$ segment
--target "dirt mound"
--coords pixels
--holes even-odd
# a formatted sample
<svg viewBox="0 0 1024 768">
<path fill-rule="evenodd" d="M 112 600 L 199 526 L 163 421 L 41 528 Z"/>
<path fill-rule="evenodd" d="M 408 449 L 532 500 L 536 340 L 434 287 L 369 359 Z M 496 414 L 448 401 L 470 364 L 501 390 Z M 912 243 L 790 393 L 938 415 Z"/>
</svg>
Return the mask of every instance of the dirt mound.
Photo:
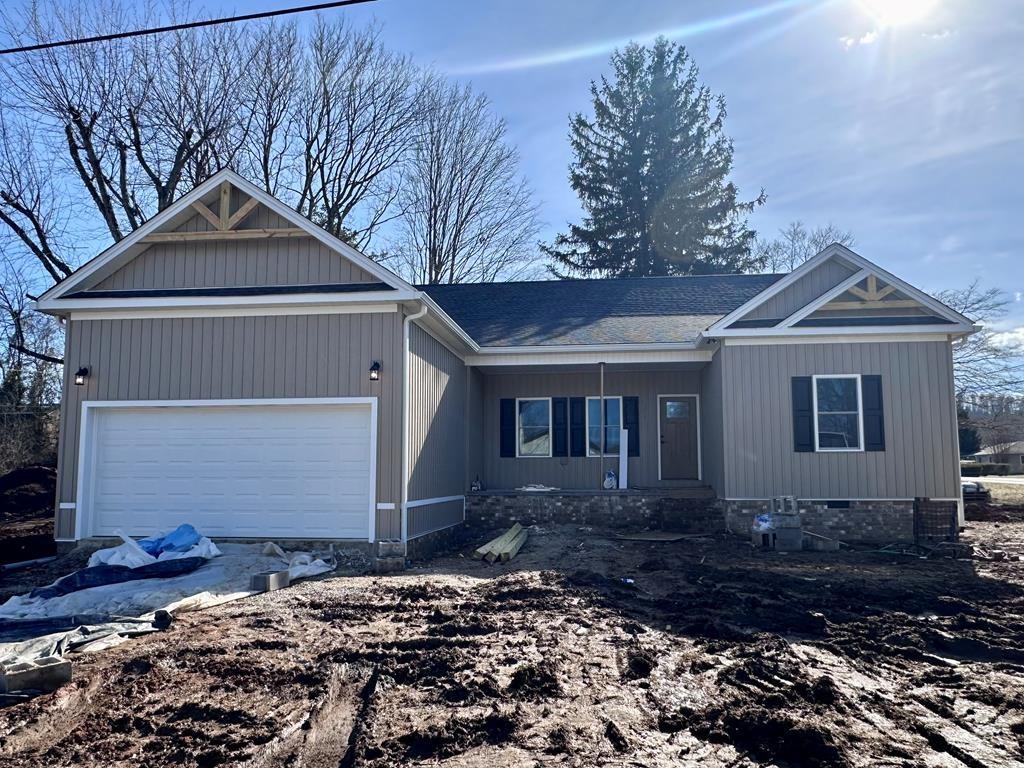
<svg viewBox="0 0 1024 768">
<path fill-rule="evenodd" d="M 537 664 L 526 664 L 516 669 L 512 676 L 508 689 L 509 695 L 519 699 L 528 700 L 538 700 L 557 697 L 562 693 L 557 667 L 545 660 Z"/>
</svg>

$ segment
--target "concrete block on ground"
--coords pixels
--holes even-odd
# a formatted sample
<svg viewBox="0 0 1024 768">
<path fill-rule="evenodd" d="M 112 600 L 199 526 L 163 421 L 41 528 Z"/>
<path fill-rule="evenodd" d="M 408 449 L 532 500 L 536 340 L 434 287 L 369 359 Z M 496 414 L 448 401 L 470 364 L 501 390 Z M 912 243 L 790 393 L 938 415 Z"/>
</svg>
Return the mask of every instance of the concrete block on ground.
<svg viewBox="0 0 1024 768">
<path fill-rule="evenodd" d="M 72 671 L 70 662 L 55 656 L 50 656 L 39 659 L 0 667 L 0 693 L 6 694 L 20 691 L 35 690 L 46 692 L 55 690 L 71 680 Z"/>
<path fill-rule="evenodd" d="M 386 558 L 389 557 L 405 557 L 406 553 L 406 544 L 400 540 L 390 539 L 377 541 L 378 551 L 378 557 Z"/>
<path fill-rule="evenodd" d="M 840 550 L 840 542 L 837 540 L 805 532 L 803 544 L 805 549 L 813 551 L 834 552 Z"/>
<path fill-rule="evenodd" d="M 803 548 L 803 532 L 798 528 L 779 528 L 773 533 L 774 541 L 774 547 L 777 551 L 788 552 L 801 551 Z"/>
<path fill-rule="evenodd" d="M 392 556 L 390 557 L 376 557 L 374 563 L 374 572 L 380 574 L 398 572 L 405 570 L 405 558 L 398 556 Z"/>
<path fill-rule="evenodd" d="M 254 574 L 251 576 L 250 589 L 253 591 L 266 592 L 288 587 L 290 584 L 290 576 L 287 570 L 280 571 L 267 571 Z"/>
</svg>

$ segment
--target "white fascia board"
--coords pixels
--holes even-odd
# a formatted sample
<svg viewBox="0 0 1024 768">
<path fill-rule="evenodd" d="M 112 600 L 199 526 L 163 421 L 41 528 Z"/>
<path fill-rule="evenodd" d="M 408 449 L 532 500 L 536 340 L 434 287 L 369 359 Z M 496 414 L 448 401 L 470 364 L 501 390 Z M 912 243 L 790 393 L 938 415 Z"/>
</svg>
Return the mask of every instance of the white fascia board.
<svg viewBox="0 0 1024 768">
<path fill-rule="evenodd" d="M 834 329 L 814 329 L 831 332 L 824 334 L 816 334 L 761 336 L 741 336 L 721 338 L 722 345 L 727 347 L 740 346 L 766 346 L 833 343 L 840 344 L 863 343 L 919 342 L 949 341 L 959 335 L 964 334 L 951 333 L 948 326 L 940 326 L 946 330 L 939 332 L 907 333 L 905 329 L 859 329 L 848 335 L 834 333 Z"/>
<path fill-rule="evenodd" d="M 522 347 L 512 351 L 500 348 L 483 348 L 480 354 L 466 356 L 466 365 L 479 366 L 558 365 L 587 364 L 710 362 L 715 352 L 714 348 L 695 349 L 691 344 L 683 348 L 672 345 L 660 345 L 624 344 L 620 345 L 595 345 L 589 348 L 571 347 Z"/>
<path fill-rule="evenodd" d="M 481 347 L 425 292 L 417 291 L 417 298 L 425 304 L 429 308 L 431 313 L 440 319 L 443 324 L 467 347 L 474 352 L 481 352 Z"/>
<path fill-rule="evenodd" d="M 853 326 L 807 327 L 722 330 L 715 333 L 706 333 L 707 338 L 721 339 L 770 337 L 783 339 L 802 336 L 835 336 L 841 338 L 846 336 L 863 335 L 897 335 L 907 337 L 923 334 L 961 335 L 973 333 L 977 330 L 977 326 L 966 324 L 936 324 L 930 325 Z"/>
<path fill-rule="evenodd" d="M 40 297 L 41 311 L 53 311 L 45 308 L 50 301 L 63 296 L 129 249 L 142 243 L 143 239 L 157 230 L 226 181 L 298 227 L 330 249 L 339 253 L 382 281 L 400 290 L 416 292 L 412 285 L 321 228 L 288 206 L 249 182 L 233 171 L 226 169 L 215 174 L 134 231 L 102 252 L 77 270 L 59 284 L 51 288 Z"/>
<path fill-rule="evenodd" d="M 180 318 L 244 317 L 318 315 L 396 313 L 399 307 L 398 303 L 375 302 L 373 303 L 346 303 L 248 307 L 191 307 L 143 309 L 79 310 L 64 313 L 71 321 L 90 320 L 174 319 Z"/>
<path fill-rule="evenodd" d="M 394 303 L 418 298 L 418 292 L 392 291 L 374 291 L 358 293 L 315 293 L 251 296 L 208 296 L 162 297 L 88 298 L 38 300 L 35 307 L 38 311 L 57 314 L 75 311 L 152 310 L 187 308 L 199 308 L 206 309 L 219 308 L 292 307 L 318 305 L 369 305 L 383 303 Z"/>
<path fill-rule="evenodd" d="M 866 279 L 871 273 L 867 270 L 861 269 L 821 295 L 806 305 L 798 309 L 773 328 L 786 329 L 792 329 L 797 323 L 862 281 Z"/>
<path fill-rule="evenodd" d="M 706 333 L 713 335 L 717 334 L 718 330 L 723 329 L 797 281 L 820 264 L 835 255 L 842 255 L 839 250 L 842 246 L 834 244 L 825 248 L 819 253 L 733 311 L 714 323 L 708 328 Z"/>
<path fill-rule="evenodd" d="M 862 268 L 867 270 L 882 278 L 884 282 L 895 286 L 903 293 L 927 306 L 938 314 L 956 323 L 965 325 L 974 328 L 973 321 L 917 288 L 842 245 L 836 244 L 829 247 L 843 258 Z"/>
</svg>

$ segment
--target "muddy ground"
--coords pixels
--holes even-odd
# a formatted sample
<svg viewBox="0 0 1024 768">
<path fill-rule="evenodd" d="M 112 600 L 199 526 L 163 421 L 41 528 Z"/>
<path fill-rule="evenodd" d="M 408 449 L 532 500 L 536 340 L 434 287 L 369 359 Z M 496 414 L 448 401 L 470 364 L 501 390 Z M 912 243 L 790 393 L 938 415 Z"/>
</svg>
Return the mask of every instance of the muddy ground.
<svg viewBox="0 0 1024 768">
<path fill-rule="evenodd" d="M 1024 766 L 1024 561 L 1024 522 L 971 522 L 967 538 L 1003 560 L 927 560 L 859 552 L 782 554 L 758 552 L 726 536 L 657 544 L 619 541 L 612 534 L 569 527 L 534 529 L 521 555 L 508 565 L 491 566 L 464 556 L 445 557 L 400 575 L 342 577 L 303 583 L 288 589 L 178 618 L 169 631 L 75 660 L 74 682 L 56 693 L 0 711 L 0 765 L 95 766 L 306 766 L 440 764 L 455 766 L 609 765 Z"/>
</svg>

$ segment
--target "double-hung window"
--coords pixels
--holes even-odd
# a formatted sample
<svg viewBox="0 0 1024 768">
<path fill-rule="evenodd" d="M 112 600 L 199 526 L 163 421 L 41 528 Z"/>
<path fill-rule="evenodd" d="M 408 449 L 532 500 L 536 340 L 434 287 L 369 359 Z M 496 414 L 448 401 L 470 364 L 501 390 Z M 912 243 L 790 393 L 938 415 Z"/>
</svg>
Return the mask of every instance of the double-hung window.
<svg viewBox="0 0 1024 768">
<path fill-rule="evenodd" d="M 523 398 L 516 401 L 517 414 L 517 457 L 550 457 L 552 453 L 551 426 L 552 422 L 551 403 L 551 398 Z"/>
<path fill-rule="evenodd" d="M 618 456 L 620 449 L 620 441 L 622 422 L 622 397 L 605 397 L 604 402 L 604 415 L 603 456 Z M 602 455 L 602 427 L 600 397 L 587 397 L 587 452 L 589 457 L 597 457 Z"/>
<path fill-rule="evenodd" d="M 863 412 L 861 380 L 860 375 L 813 376 L 813 394 L 815 437 L 815 449 L 822 452 L 835 451 L 862 451 L 864 447 Z"/>
</svg>

